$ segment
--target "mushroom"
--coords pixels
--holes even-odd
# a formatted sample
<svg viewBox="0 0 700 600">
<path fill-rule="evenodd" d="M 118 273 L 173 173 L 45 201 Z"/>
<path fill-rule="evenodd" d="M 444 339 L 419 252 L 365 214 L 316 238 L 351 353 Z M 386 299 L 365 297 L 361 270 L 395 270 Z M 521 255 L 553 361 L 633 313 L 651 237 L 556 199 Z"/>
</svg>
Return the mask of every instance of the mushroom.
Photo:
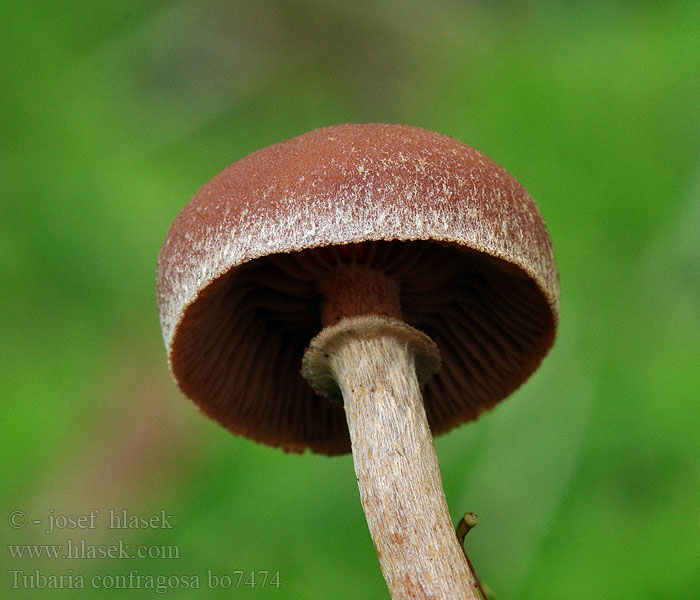
<svg viewBox="0 0 700 600">
<path fill-rule="evenodd" d="M 446 136 L 410 126 L 377 124 L 347 124 L 322 128 L 259 150 L 237 161 L 206 183 L 175 218 L 159 255 L 157 282 L 159 312 L 171 372 L 179 387 L 201 410 L 233 432 L 291 452 L 313 451 L 333 455 L 352 451 L 361 501 L 391 598 L 478 598 L 473 577 L 456 538 L 445 499 L 432 436 L 475 418 L 515 390 L 533 373 L 553 343 L 558 317 L 558 277 L 549 236 L 533 200 L 511 175 L 480 152 Z"/>
</svg>

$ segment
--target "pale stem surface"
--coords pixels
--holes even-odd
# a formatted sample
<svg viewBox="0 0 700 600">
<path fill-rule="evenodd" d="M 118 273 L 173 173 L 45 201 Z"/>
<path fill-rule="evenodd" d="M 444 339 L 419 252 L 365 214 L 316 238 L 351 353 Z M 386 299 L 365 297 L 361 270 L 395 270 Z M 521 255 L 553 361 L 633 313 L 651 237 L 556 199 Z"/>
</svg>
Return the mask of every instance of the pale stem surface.
<svg viewBox="0 0 700 600">
<path fill-rule="evenodd" d="M 384 576 L 393 600 L 424 598 L 451 600 L 480 599 L 463 553 L 457 541 L 444 496 L 438 462 L 415 371 L 414 357 L 405 342 L 391 335 L 367 339 L 350 338 L 330 356 L 330 365 L 343 395 L 351 439 L 354 462 L 362 504 Z"/>
</svg>

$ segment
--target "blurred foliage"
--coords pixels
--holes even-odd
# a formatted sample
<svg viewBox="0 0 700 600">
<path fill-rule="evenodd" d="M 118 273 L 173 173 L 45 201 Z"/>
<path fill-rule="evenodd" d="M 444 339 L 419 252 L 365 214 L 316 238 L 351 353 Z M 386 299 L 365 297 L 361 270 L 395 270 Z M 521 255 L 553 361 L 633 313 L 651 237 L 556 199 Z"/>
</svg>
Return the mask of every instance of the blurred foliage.
<svg viewBox="0 0 700 600">
<path fill-rule="evenodd" d="M 154 597 L 148 590 L 11 590 L 11 571 L 96 575 L 129 573 L 176 575 L 226 573 L 236 569 L 280 571 L 281 588 L 236 590 L 240 597 L 312 598 L 387 597 L 362 514 L 349 457 L 288 456 L 230 435 L 198 414 L 169 380 L 155 309 L 154 274 L 157 252 L 171 220 L 199 186 L 224 166 L 257 148 L 326 124 L 349 121 L 406 122 L 451 135 L 484 151 L 517 176 L 534 196 L 550 228 L 561 272 L 562 314 L 558 344 L 533 379 L 497 410 L 437 440 L 448 501 L 455 519 L 468 509 L 480 513 L 481 523 L 466 541 L 473 563 L 498 598 L 692 598 L 700 586 L 700 3 L 670 2 L 357 2 L 311 0 L 260 2 L 66 2 L 5 2 L 0 10 L 0 251 L 3 419 L 0 423 L 3 598 Z M 12 559 L 5 544 L 58 543 L 71 536 L 96 543 L 177 544 L 181 559 L 153 561 Z M 173 530 L 42 532 L 41 527 L 9 528 L 7 514 L 19 509 L 42 521 L 49 514 L 81 514 L 95 508 L 173 514 Z M 176 589 L 167 598 L 225 597 L 230 591 Z"/>
</svg>

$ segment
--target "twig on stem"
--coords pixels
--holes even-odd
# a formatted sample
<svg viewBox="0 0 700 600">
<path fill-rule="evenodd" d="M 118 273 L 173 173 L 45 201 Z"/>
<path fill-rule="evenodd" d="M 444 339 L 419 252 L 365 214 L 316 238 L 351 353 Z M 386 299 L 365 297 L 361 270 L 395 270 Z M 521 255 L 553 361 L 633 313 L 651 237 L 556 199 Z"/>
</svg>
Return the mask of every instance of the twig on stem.
<svg viewBox="0 0 700 600">
<path fill-rule="evenodd" d="M 483 589 L 472 563 L 467 554 L 464 544 L 465 538 L 469 531 L 478 524 L 479 519 L 477 514 L 473 512 L 467 512 L 458 523 L 456 530 L 456 535 L 469 567 L 473 575 L 480 593 L 484 600 L 489 600 Z"/>
</svg>

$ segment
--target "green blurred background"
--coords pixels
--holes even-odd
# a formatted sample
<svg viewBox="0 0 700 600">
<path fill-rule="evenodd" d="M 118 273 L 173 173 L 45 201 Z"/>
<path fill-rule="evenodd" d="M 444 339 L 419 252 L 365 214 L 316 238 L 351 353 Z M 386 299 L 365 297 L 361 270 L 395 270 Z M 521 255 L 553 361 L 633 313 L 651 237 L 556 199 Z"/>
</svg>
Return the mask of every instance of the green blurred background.
<svg viewBox="0 0 700 600">
<path fill-rule="evenodd" d="M 482 521 L 466 542 L 477 572 L 498 598 L 697 598 L 700 587 L 700 2 L 343 2 L 324 0 L 257 2 L 123 2 L 6 2 L 0 10 L 0 170 L 1 390 L 0 598 L 160 598 L 153 589 L 105 590 L 116 575 L 200 576 L 201 590 L 169 589 L 168 598 L 388 598 L 361 510 L 350 457 L 291 456 L 232 436 L 199 414 L 170 381 L 155 308 L 155 256 L 174 216 L 198 187 L 229 163 L 260 147 L 323 125 L 344 122 L 402 122 L 433 129 L 477 147 L 517 176 L 537 201 L 551 232 L 562 277 L 561 327 L 555 348 L 529 383 L 494 411 L 436 441 L 449 506 L 456 521 L 467 509 L 478 512 Z M 177 547 L 179 560 L 18 558 L 8 544 L 61 544 L 66 541 Z M 107 510 L 172 515 L 172 529 L 109 530 Z M 207 573 L 234 576 L 232 571 L 280 573 L 280 586 L 208 589 Z M 33 575 L 83 575 L 86 590 L 29 590 L 18 574 Z M 44 532 L 51 515 L 78 515 L 101 510 L 96 529 Z M 9 526 L 20 509 L 28 520 L 25 527 Z"/>
</svg>

